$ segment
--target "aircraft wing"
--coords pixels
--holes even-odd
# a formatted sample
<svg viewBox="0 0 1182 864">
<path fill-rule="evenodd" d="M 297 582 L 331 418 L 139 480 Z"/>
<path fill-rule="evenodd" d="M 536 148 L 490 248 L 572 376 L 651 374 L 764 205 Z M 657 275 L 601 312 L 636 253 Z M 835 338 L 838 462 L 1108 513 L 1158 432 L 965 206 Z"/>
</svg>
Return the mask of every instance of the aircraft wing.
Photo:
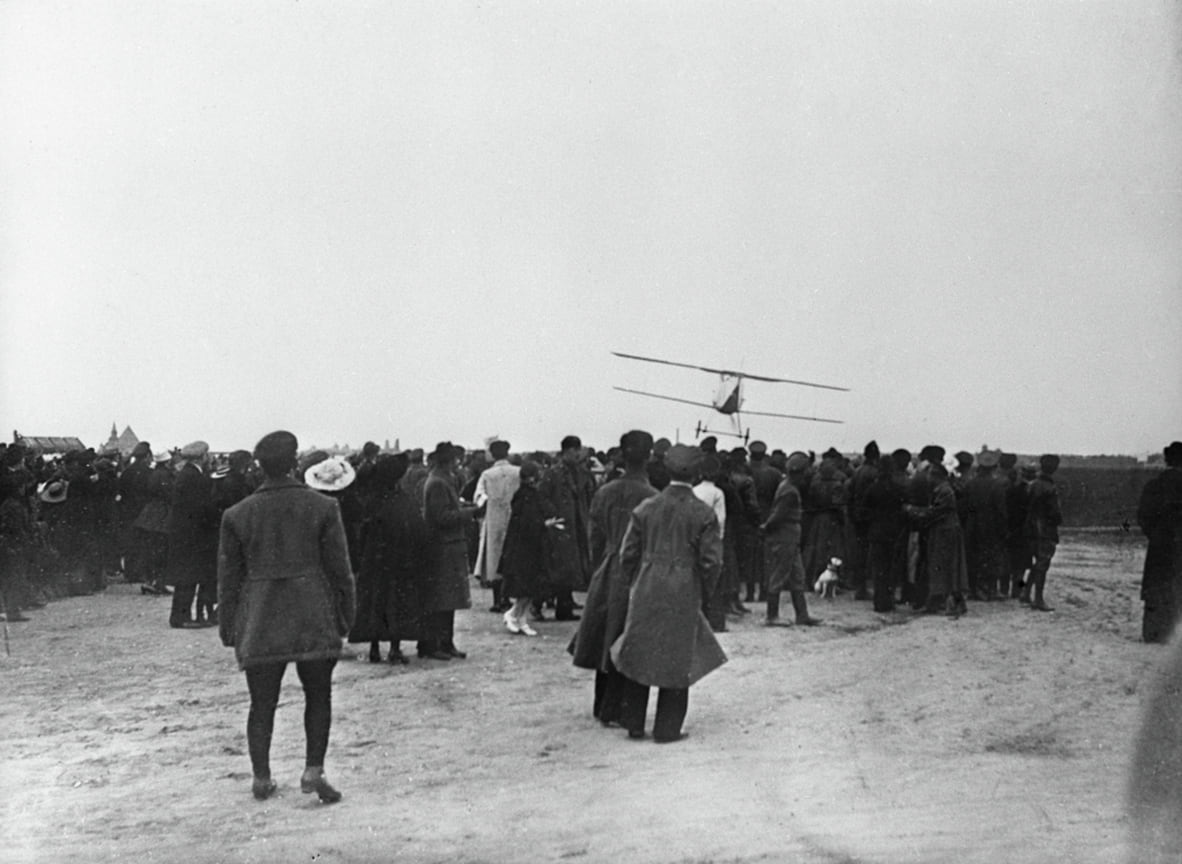
<svg viewBox="0 0 1182 864">
<path fill-rule="evenodd" d="M 673 397 L 625 388 L 617 387 L 612 387 L 618 391 L 631 393 L 648 397 L 688 404 L 713 410 L 717 410 L 712 404 L 699 402 Z"/>
<path fill-rule="evenodd" d="M 844 421 L 839 420 L 787 414 L 753 411 L 748 411 L 744 410 L 740 414 L 749 415 L 762 416 L 818 422 L 837 424 L 843 424 Z"/>
<path fill-rule="evenodd" d="M 622 358 L 692 369 L 710 373 L 754 380 L 777 383 L 785 383 L 844 392 L 849 392 L 848 388 L 834 386 L 798 380 L 756 375 L 735 370 L 731 370 L 708 367 L 622 353 L 613 351 L 612 354 Z"/>
</svg>

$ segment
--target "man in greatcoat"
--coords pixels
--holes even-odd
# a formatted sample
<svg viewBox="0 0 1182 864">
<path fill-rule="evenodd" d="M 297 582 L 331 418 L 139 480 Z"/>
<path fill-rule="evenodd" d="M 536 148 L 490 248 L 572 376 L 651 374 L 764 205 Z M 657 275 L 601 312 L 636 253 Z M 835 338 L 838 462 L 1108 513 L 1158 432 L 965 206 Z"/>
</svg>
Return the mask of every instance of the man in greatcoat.
<svg viewBox="0 0 1182 864">
<path fill-rule="evenodd" d="M 555 514 L 563 522 L 564 530 L 553 535 L 553 541 L 549 579 L 555 602 L 556 620 L 578 620 L 571 591 L 582 591 L 586 589 L 590 574 L 589 506 L 595 490 L 595 482 L 589 470 L 584 467 L 582 441 L 576 436 L 570 435 L 562 438 L 559 462 L 545 472 L 539 487 L 540 495 L 549 501 Z"/>
<path fill-rule="evenodd" d="M 502 439 L 490 442 L 489 451 L 495 462 L 478 476 L 472 500 L 477 508 L 484 507 L 484 516 L 480 523 L 479 544 L 475 567 L 475 575 L 481 583 L 491 585 L 494 596 L 494 605 L 491 611 L 504 613 L 513 605 L 501 593 L 503 581 L 498 571 L 510 517 L 512 498 L 520 486 L 520 467 L 511 464 L 508 460 L 510 444 Z"/>
<path fill-rule="evenodd" d="M 1140 597 L 1144 604 L 1142 639 L 1148 643 L 1168 643 L 1182 608 L 1182 507 L 1182 442 L 1176 441 L 1164 449 L 1166 469 L 1147 482 L 1142 492 L 1137 513 L 1138 524 L 1148 540 Z"/>
<path fill-rule="evenodd" d="M 788 590 L 793 604 L 796 624 L 804 626 L 817 626 L 821 621 L 809 615 L 806 596 L 807 584 L 801 549 L 802 531 L 802 489 L 806 481 L 809 458 L 801 453 L 793 453 L 786 462 L 787 474 L 778 486 L 767 516 L 759 527 L 764 539 L 767 574 L 766 592 L 767 602 L 765 624 L 769 626 L 785 626 L 779 615 L 780 595 L 783 590 Z"/>
<path fill-rule="evenodd" d="M 1004 483 L 994 474 L 999 461 L 998 453 L 986 450 L 977 457 L 977 470 L 965 483 L 960 501 L 963 505 L 962 518 L 965 531 L 965 546 L 970 588 L 977 600 L 994 600 L 1007 595 L 1008 579 L 1006 490 Z"/>
<path fill-rule="evenodd" d="M 729 482 L 734 491 L 736 505 L 734 513 L 728 513 L 735 545 L 738 586 L 734 595 L 731 611 L 739 615 L 749 614 L 750 610 L 742 603 L 742 586 L 746 586 L 746 598 L 749 602 L 754 600 L 756 562 L 757 552 L 762 541 L 757 528 L 758 524 L 762 521 L 754 484 L 747 461 L 747 450 L 741 446 L 731 449 Z"/>
<path fill-rule="evenodd" d="M 657 490 L 649 483 L 646 467 L 653 445 L 652 435 L 644 431 L 634 430 L 622 435 L 620 445 L 624 471 L 623 476 L 607 483 L 596 492 L 590 508 L 590 536 L 592 561 L 595 567 L 588 590 L 582 620 L 570 647 L 575 667 L 595 670 L 593 714 L 605 726 L 619 723 L 623 680 L 611 659 L 610 648 L 623 631 L 627 615 L 629 586 L 622 571 L 619 552 L 632 512 L 640 503 L 657 494 Z"/>
<path fill-rule="evenodd" d="M 151 500 L 150 479 L 153 463 L 150 443 L 140 440 L 131 452 L 130 462 L 120 475 L 118 483 L 119 497 L 119 510 L 125 579 L 130 583 L 148 583 L 145 543 L 139 531 L 133 525 L 146 504 Z"/>
<path fill-rule="evenodd" d="M 761 523 L 767 519 L 776 492 L 784 475 L 767 461 L 767 445 L 762 441 L 755 441 L 749 446 L 750 462 L 750 470 Z M 756 545 L 753 560 L 752 581 L 747 590 L 747 600 L 761 599 L 767 588 L 766 551 L 762 537 Z M 759 592 L 753 597 L 753 587 Z"/>
<path fill-rule="evenodd" d="M 212 481 L 208 472 L 208 443 L 196 440 L 182 448 L 179 455 L 180 462 L 173 483 L 168 525 L 168 580 L 174 587 L 169 624 L 176 629 L 195 623 L 199 626 L 210 626 L 217 623 L 212 617 L 203 616 L 201 620 L 193 621 L 191 609 L 195 594 L 201 590 L 199 607 L 206 609 L 216 591 L 219 515 L 212 494 Z"/>
<path fill-rule="evenodd" d="M 467 653 L 457 649 L 454 640 L 454 619 L 456 610 L 471 608 L 466 530 L 474 518 L 475 506 L 461 504 L 455 483 L 454 470 L 456 452 L 451 442 L 440 442 L 432 454 L 432 467 L 423 488 L 423 514 L 426 525 L 429 582 L 426 587 L 423 605 L 426 622 L 418 648 L 418 656 L 441 660 L 464 659 Z"/>
<path fill-rule="evenodd" d="M 630 586 L 629 605 L 624 630 L 611 649 L 611 659 L 624 678 L 620 720 L 632 739 L 645 738 L 645 719 L 650 687 L 660 688 L 652 737 L 658 744 L 681 740 L 690 686 L 727 660 L 702 611 L 702 600 L 712 592 L 721 567 L 722 553 L 717 521 L 711 508 L 695 497 L 691 483 L 699 469 L 700 449 L 679 444 L 671 447 L 665 459 L 671 482 L 661 493 L 641 503 L 632 512 L 620 552 L 621 573 Z"/>
<path fill-rule="evenodd" d="M 1047 574 L 1059 540 L 1058 528 L 1062 520 L 1058 491 L 1053 476 L 1059 465 L 1060 459 L 1056 454 L 1045 454 L 1039 458 L 1039 474 L 1029 487 L 1029 506 L 1025 528 L 1034 559 L 1028 584 L 1024 588 L 1020 599 L 1039 611 L 1054 611 L 1045 601 L 1044 593 Z"/>
</svg>

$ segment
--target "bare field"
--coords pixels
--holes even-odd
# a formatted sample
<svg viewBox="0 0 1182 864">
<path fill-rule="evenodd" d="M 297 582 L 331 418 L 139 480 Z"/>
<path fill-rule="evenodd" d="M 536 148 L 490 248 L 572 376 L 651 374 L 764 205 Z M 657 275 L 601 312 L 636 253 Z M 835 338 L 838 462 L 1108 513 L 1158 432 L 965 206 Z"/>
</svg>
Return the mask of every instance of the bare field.
<svg viewBox="0 0 1182 864">
<path fill-rule="evenodd" d="M 166 598 L 143 597 L 135 586 L 113 585 L 105 594 L 60 600 L 10 628 L 12 657 L 0 658 L 5 697 L 0 712 L 6 756 L 0 776 L 0 848 L 5 862 L 468 862 L 575 861 L 598 862 L 1107 862 L 1125 859 L 1124 788 L 1142 701 L 1164 649 L 1139 643 L 1138 587 L 1145 546 L 1129 534 L 1074 534 L 1061 544 L 1048 578 L 1049 615 L 1032 612 L 1014 602 L 975 603 L 959 621 L 900 612 L 882 616 L 847 596 L 810 604 L 826 623 L 820 628 L 765 629 L 758 622 L 763 607 L 720 636 L 731 662 L 692 689 L 686 741 L 668 747 L 629 741 L 621 730 L 601 728 L 590 716 L 591 675 L 572 666 L 564 649 L 576 624 L 544 622 L 536 639 L 507 634 L 482 590 L 457 621 L 457 642 L 470 659 L 445 663 L 413 660 L 407 668 L 343 661 L 336 671 L 328 776 L 346 797 L 327 807 L 297 790 L 303 760 L 302 699 L 295 673 L 289 669 L 277 718 L 272 760 L 280 794 L 265 803 L 252 799 L 245 737 L 246 681 L 213 630 L 169 630 Z"/>
</svg>

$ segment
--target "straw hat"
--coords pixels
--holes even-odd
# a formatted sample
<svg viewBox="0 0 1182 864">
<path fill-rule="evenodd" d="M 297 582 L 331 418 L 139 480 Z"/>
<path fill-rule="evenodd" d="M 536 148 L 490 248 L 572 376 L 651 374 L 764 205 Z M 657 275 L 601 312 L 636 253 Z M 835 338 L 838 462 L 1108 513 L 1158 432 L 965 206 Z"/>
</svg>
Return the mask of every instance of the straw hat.
<svg viewBox="0 0 1182 864">
<path fill-rule="evenodd" d="M 356 474 L 355 469 L 342 456 L 332 456 L 308 468 L 304 475 L 305 483 L 311 488 L 325 492 L 338 492 L 346 488 L 355 480 Z"/>
<path fill-rule="evenodd" d="M 67 499 L 69 482 L 63 479 L 59 479 L 46 482 L 39 488 L 38 495 L 39 499 L 44 503 L 55 504 L 62 503 Z"/>
</svg>

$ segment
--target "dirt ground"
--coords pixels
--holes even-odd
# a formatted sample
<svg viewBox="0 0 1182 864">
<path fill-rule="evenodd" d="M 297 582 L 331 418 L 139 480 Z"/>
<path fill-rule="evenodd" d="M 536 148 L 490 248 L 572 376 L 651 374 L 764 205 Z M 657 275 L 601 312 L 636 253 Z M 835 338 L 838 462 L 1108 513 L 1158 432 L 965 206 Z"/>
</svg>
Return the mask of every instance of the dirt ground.
<svg viewBox="0 0 1182 864">
<path fill-rule="evenodd" d="M 545 622 L 535 640 L 505 632 L 485 590 L 474 590 L 474 608 L 457 616 L 457 643 L 470 653 L 466 661 L 418 661 L 398 668 L 355 660 L 337 666 L 327 775 L 346 796 L 338 805 L 324 806 L 297 789 L 303 759 L 302 696 L 293 670 L 286 677 L 272 749 L 279 795 L 263 803 L 252 799 L 244 729 L 248 702 L 244 678 L 213 630 L 168 629 L 168 598 L 142 596 L 137 586 L 114 584 L 104 594 L 59 600 L 10 626 L 11 656 L 1 658 L 0 858 L 7 862 L 507 862 L 568 860 L 594 862 L 1107 862 L 1125 859 L 1124 793 L 1133 735 L 1162 647 L 1140 644 L 1138 587 L 1145 546 L 1131 535 L 1072 535 L 1060 546 L 1047 583 L 1053 614 L 1034 613 L 1014 602 L 975 603 L 959 621 L 901 612 L 883 616 L 846 596 L 810 604 L 825 626 L 768 630 L 758 624 L 762 607 L 719 637 L 731 661 L 691 690 L 686 741 L 661 747 L 600 726 L 590 715 L 592 675 L 572 667 L 564 649 L 576 624 Z"/>
</svg>

